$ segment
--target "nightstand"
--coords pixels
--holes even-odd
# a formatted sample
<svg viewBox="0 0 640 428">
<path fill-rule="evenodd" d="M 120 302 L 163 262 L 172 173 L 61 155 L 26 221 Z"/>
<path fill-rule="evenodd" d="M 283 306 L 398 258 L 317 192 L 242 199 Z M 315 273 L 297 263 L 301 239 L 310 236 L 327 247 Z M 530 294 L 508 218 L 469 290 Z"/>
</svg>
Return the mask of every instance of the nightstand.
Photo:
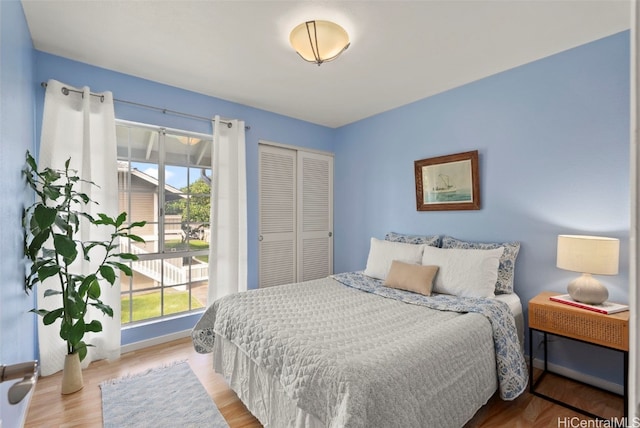
<svg viewBox="0 0 640 428">
<path fill-rule="evenodd" d="M 548 292 L 543 292 L 530 300 L 528 305 L 529 337 L 530 393 L 575 411 L 597 419 L 602 418 L 585 410 L 578 408 L 536 391 L 536 388 L 543 379 L 548 370 L 547 334 L 551 334 L 622 352 L 624 360 L 623 366 L 624 374 L 624 416 L 628 417 L 628 362 L 629 340 L 629 311 L 608 315 L 602 314 L 552 301 L 548 297 L 562 293 Z M 536 381 L 533 380 L 533 331 L 543 332 L 544 360 L 544 371 Z"/>
</svg>

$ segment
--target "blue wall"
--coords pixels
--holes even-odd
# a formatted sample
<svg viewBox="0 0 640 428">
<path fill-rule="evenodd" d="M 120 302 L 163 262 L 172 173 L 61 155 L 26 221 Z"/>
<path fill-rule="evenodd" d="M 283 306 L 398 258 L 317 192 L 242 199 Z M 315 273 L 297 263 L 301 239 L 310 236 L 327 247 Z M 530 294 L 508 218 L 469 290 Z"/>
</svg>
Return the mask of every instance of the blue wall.
<svg viewBox="0 0 640 428">
<path fill-rule="evenodd" d="M 427 234 L 446 234 L 463 239 L 481 241 L 521 241 L 521 250 L 516 266 L 515 288 L 524 303 L 543 290 L 565 292 L 567 283 L 578 275 L 555 268 L 556 236 L 561 233 L 592 234 L 616 237 L 621 240 L 620 275 L 598 278 L 609 287 L 611 301 L 627 302 L 629 223 L 629 32 L 624 32 L 481 80 L 338 129 L 335 147 L 335 272 L 364 269 L 371 236 L 382 238 L 387 231 Z M 415 204 L 414 160 L 478 149 L 482 207 L 479 211 L 417 212 Z M 559 341 L 550 349 L 557 361 L 622 384 L 620 363 L 611 370 L 615 373 L 598 370 L 600 353 L 582 352 L 582 348 Z"/>
<path fill-rule="evenodd" d="M 221 117 L 242 119 L 251 128 L 246 133 L 247 156 L 248 238 L 248 288 L 257 288 L 258 184 L 258 140 L 264 140 L 333 152 L 334 130 L 280 115 L 169 86 L 73 61 L 41 52 L 36 52 L 36 77 L 37 85 L 50 79 L 55 79 L 75 87 L 89 86 L 93 92 L 111 91 L 115 98 L 160 107 L 204 117 L 212 117 L 218 113 Z M 116 102 L 115 107 L 116 118 L 211 134 L 212 128 L 209 122 L 169 115 Z M 141 326 L 124 330 L 122 342 L 126 344 L 153 337 L 189 329 L 194 325 L 198 317 L 193 316 L 153 325 Z M 41 125 L 44 91 L 38 87 L 37 100 L 37 128 L 39 133 Z"/>
<path fill-rule="evenodd" d="M 22 241 L 21 212 L 24 202 L 20 196 L 26 194 L 21 175 L 25 152 L 34 149 L 34 91 L 33 87 L 34 67 L 33 48 L 20 1 L 0 1 L 0 62 L 2 66 L 0 74 L 0 184 L 0 249 L 0 335 L 0 363 L 9 364 L 36 359 L 35 342 L 35 315 L 28 312 L 33 306 L 33 297 L 25 294 L 23 286 L 24 270 L 22 262 Z M 16 406 L 10 406 L 5 397 L 0 397 L 0 418 L 6 426 L 13 426 L 12 421 L 16 420 Z"/>
</svg>

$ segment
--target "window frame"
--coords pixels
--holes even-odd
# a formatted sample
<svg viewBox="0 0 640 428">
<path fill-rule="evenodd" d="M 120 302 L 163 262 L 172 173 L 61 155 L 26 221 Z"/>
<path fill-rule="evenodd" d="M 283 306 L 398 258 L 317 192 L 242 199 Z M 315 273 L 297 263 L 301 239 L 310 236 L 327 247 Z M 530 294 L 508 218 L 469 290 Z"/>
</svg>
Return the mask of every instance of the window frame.
<svg viewBox="0 0 640 428">
<path fill-rule="evenodd" d="M 208 303 L 204 301 L 204 307 L 192 309 L 192 269 L 189 269 L 189 277 L 186 283 L 169 285 L 165 285 L 165 271 L 164 267 L 161 271 L 161 279 L 159 287 L 144 288 L 140 290 L 134 290 L 133 277 L 121 276 L 121 302 L 127 296 L 129 300 L 129 320 L 122 323 L 122 329 L 147 324 L 159 323 L 171 319 L 188 316 L 204 312 Z M 130 128 L 140 128 L 158 133 L 158 162 L 149 164 L 157 165 L 158 171 L 158 195 L 154 197 L 154 211 L 157 218 L 156 232 L 157 236 L 157 251 L 146 254 L 139 254 L 139 261 L 160 260 L 163 265 L 165 260 L 190 257 L 189 266 L 193 266 L 191 259 L 200 256 L 209 256 L 209 249 L 178 251 L 166 251 L 166 237 L 164 233 L 166 220 L 165 216 L 166 204 L 166 184 L 165 169 L 167 165 L 166 160 L 166 143 L 164 139 L 167 134 L 210 141 L 211 147 L 211 158 L 214 154 L 213 145 L 213 135 L 180 129 L 119 119 L 115 120 L 116 127 L 123 126 Z M 155 289 L 160 290 L 160 315 L 135 321 L 133 319 L 133 297 L 137 292 Z M 164 302 L 165 290 L 177 288 L 184 285 L 188 290 L 189 300 L 189 309 L 181 312 L 166 314 Z M 127 182 L 125 188 L 129 189 L 125 203 L 125 209 L 128 214 L 132 212 L 131 183 L 131 163 L 140 162 L 132 159 L 131 146 L 129 145 L 126 160 L 116 154 L 118 161 L 127 161 L 129 169 L 126 175 Z M 185 168 L 189 171 L 200 166 L 188 163 L 182 164 L 170 163 L 169 166 L 175 166 Z M 212 165 L 207 165 L 206 169 L 213 171 Z M 192 185 L 188 171 L 189 185 Z M 186 210 L 190 210 L 190 204 L 187 204 Z M 131 224 L 131 219 L 127 218 L 127 223 Z M 120 198 L 120 187 L 117 196 Z M 200 192 L 194 196 L 202 196 Z M 189 198 L 194 195 L 187 193 Z M 134 263 L 130 262 L 131 268 Z M 211 285 L 207 283 L 207 288 Z"/>
</svg>

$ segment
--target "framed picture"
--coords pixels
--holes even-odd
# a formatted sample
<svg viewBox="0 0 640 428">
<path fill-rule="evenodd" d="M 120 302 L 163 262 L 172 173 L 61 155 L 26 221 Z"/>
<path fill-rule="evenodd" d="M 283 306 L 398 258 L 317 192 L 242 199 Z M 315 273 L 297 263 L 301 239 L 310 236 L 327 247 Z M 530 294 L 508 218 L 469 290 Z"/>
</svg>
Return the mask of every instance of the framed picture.
<svg viewBox="0 0 640 428">
<path fill-rule="evenodd" d="M 422 211 L 445 210 L 480 210 L 480 192 L 478 168 L 478 150 L 414 161 L 417 210 Z"/>
</svg>

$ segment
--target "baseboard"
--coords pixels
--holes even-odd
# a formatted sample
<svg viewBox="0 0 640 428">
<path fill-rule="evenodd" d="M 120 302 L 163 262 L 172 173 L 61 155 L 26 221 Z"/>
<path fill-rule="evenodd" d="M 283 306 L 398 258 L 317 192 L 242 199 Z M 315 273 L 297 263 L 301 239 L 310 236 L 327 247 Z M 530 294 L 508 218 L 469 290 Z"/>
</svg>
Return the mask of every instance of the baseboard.
<svg viewBox="0 0 640 428">
<path fill-rule="evenodd" d="M 566 367 L 551 363 L 547 364 L 549 370 L 553 372 L 567 377 L 602 389 L 622 396 L 624 392 L 624 386 L 616 383 L 570 369 Z M 534 367 L 540 369 L 544 369 L 544 361 L 536 358 L 534 358 Z"/>
<path fill-rule="evenodd" d="M 168 342 L 190 336 L 192 330 L 184 330 L 182 331 L 145 340 L 136 342 L 129 344 L 121 346 L 121 354 L 138 350 L 148 347 Z"/>
</svg>

